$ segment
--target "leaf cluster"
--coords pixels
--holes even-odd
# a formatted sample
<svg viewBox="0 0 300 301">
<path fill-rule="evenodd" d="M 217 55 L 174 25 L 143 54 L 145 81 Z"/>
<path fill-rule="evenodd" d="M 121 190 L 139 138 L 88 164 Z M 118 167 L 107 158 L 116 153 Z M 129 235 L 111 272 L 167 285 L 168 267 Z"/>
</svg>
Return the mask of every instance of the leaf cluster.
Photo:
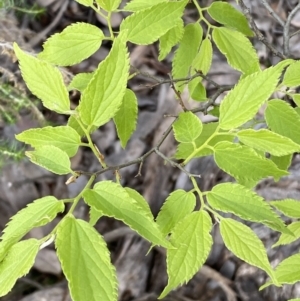
<svg viewBox="0 0 300 301">
<path fill-rule="evenodd" d="M 32 162 L 58 175 L 71 175 L 66 184 L 74 183 L 81 174 L 89 175 L 89 181 L 79 194 L 71 200 L 57 200 L 53 195 L 37 200 L 15 215 L 5 229 L 0 241 L 0 297 L 10 291 L 17 279 L 28 272 L 39 249 L 54 241 L 73 301 L 117 300 L 117 283 L 115 270 L 111 262 L 108 249 L 103 238 L 93 227 L 102 216 L 108 216 L 121 221 L 155 246 L 166 248 L 168 283 L 159 298 L 163 298 L 176 287 L 190 280 L 206 261 L 213 244 L 211 233 L 214 223 L 219 223 L 221 235 L 227 248 L 240 259 L 265 271 L 271 280 L 263 286 L 291 284 L 300 280 L 298 253 L 282 261 L 275 269 L 271 266 L 263 243 L 250 228 L 234 218 L 260 223 L 282 234 L 275 246 L 291 243 L 300 237 L 300 226 L 298 220 L 286 226 L 277 211 L 293 219 L 300 219 L 300 203 L 292 199 L 267 202 L 252 190 L 261 179 L 272 177 L 277 181 L 287 175 L 293 154 L 300 151 L 300 122 L 299 111 L 300 99 L 294 88 L 300 85 L 299 62 L 287 59 L 264 70 L 260 66 L 258 56 L 249 39 L 253 34 L 244 15 L 226 2 L 215 1 L 208 7 L 201 8 L 196 0 L 192 1 L 200 17 L 195 23 L 184 24 L 183 16 L 188 0 L 173 1 L 161 0 L 152 1 L 132 0 L 121 10 L 131 13 L 123 21 L 117 35 L 112 31 L 110 21 L 111 13 L 118 11 L 121 0 L 76 0 L 81 4 L 91 8 L 108 20 L 109 37 L 96 26 L 84 23 L 73 24 L 48 39 L 43 46 L 43 51 L 36 56 L 27 53 L 14 43 L 14 48 L 23 77 L 29 89 L 50 110 L 68 116 L 68 125 L 30 129 L 16 136 L 18 140 L 31 145 L 34 150 L 25 153 Z M 142 72 L 130 73 L 128 42 L 140 45 L 148 45 L 159 42 L 159 60 L 163 60 L 177 44 L 172 64 L 172 76 L 169 81 L 183 110 L 175 119 L 156 146 L 141 157 L 117 167 L 107 165 L 101 152 L 93 143 L 90 134 L 113 118 L 121 145 L 124 149 L 135 129 L 138 112 L 137 97 L 128 87 L 128 81 Z M 145 198 L 135 190 L 121 185 L 118 170 L 133 164 L 142 163 L 152 153 L 162 157 L 169 163 L 187 173 L 193 185 L 191 191 L 175 190 L 166 199 L 157 217 L 154 217 Z M 212 155 L 217 165 L 235 179 L 236 183 L 224 183 L 214 186 L 211 191 L 200 191 L 194 176 L 183 168 L 192 159 Z M 222 87 L 213 82 L 218 89 L 214 96 L 207 98 L 205 83 L 208 79 L 213 57 L 213 44 L 225 56 L 229 65 L 240 72 L 240 78 L 234 87 Z M 112 46 L 108 55 L 93 72 L 76 75 L 67 87 L 58 67 L 76 65 L 98 50 L 104 40 L 112 41 Z M 99 171 L 92 174 L 71 169 L 70 158 L 77 153 L 79 147 L 89 147 L 99 162 Z M 47 224 L 61 211 L 66 213 L 57 226 L 45 237 L 39 240 L 32 239 L 20 241 L 31 229 Z M 184 161 L 180 164 L 162 154 L 159 148 L 171 131 L 179 145 L 174 157 Z M 90 209 L 90 221 L 85 221 L 74 217 L 73 212 L 81 198 Z M 116 170 L 116 181 L 101 181 L 94 184 L 96 176 L 108 170 Z M 82 94 L 77 108 L 70 107 L 69 92 L 75 89 Z M 203 123 L 197 113 L 211 111 L 217 117 L 215 122 Z M 190 98 L 196 100 L 196 106 L 188 111 L 185 105 L 183 89 L 188 89 Z M 294 101 L 294 107 L 283 100 L 274 98 L 273 94 L 279 91 Z M 257 128 L 256 116 L 261 107 L 265 108 L 264 117 Z M 230 90 L 218 106 L 214 101 L 226 90 Z M 205 17 L 206 12 L 219 26 L 211 24 Z M 72 202 L 71 208 L 65 212 L 65 202 Z M 224 212 L 233 214 L 232 218 L 224 217 Z"/>
</svg>

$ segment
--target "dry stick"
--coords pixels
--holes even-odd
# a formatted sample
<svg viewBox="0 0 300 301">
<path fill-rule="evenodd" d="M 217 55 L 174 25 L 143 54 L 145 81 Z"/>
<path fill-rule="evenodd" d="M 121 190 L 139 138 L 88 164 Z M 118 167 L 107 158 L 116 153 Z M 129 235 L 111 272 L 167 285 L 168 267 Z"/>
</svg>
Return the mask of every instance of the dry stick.
<svg viewBox="0 0 300 301">
<path fill-rule="evenodd" d="M 269 4 L 268 4 L 266 0 L 261 0 L 262 3 L 268 11 L 281 26 L 284 27 L 285 25 L 284 21 L 282 20 Z"/>
<path fill-rule="evenodd" d="M 283 54 L 275 48 L 272 44 L 268 42 L 264 36 L 257 27 L 250 13 L 250 11 L 243 1 L 244 0 L 239 0 L 239 3 L 243 11 L 243 12 L 251 26 L 255 33 L 259 41 L 266 45 L 266 46 L 274 55 L 279 57 L 286 60 L 287 56 Z"/>
<path fill-rule="evenodd" d="M 52 29 L 56 27 L 63 15 L 69 3 L 69 1 L 67 0 L 65 0 L 58 13 L 52 23 L 46 28 L 41 32 L 36 35 L 29 43 L 29 44 L 32 48 L 39 44 L 42 39 L 46 38 L 48 34 Z"/>
<path fill-rule="evenodd" d="M 288 16 L 288 17 L 285 24 L 283 33 L 283 37 L 284 51 L 283 51 L 285 56 L 289 57 L 290 53 L 289 47 L 289 43 L 290 35 L 289 37 L 290 24 L 292 20 L 292 19 L 300 8 L 300 1 L 299 1 L 297 6 L 292 10 Z"/>
</svg>

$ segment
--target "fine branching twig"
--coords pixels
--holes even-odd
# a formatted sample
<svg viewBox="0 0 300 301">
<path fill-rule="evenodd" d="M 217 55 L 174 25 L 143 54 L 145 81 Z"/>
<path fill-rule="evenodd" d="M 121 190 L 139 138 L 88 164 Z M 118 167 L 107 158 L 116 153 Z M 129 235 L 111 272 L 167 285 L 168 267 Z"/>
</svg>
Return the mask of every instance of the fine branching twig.
<svg viewBox="0 0 300 301">
<path fill-rule="evenodd" d="M 262 3 L 268 11 L 281 26 L 284 27 L 285 25 L 284 21 L 283 21 L 278 15 L 268 3 L 266 0 L 261 0 Z"/>
<path fill-rule="evenodd" d="M 289 35 L 290 25 L 293 18 L 300 8 L 300 1 L 299 1 L 297 6 L 289 13 L 288 17 L 284 26 L 283 36 L 284 54 L 287 57 L 289 57 L 290 53 L 289 46 L 290 33 Z"/>
<path fill-rule="evenodd" d="M 283 59 L 285 59 L 288 57 L 284 54 L 283 54 L 279 51 L 270 43 L 267 40 L 258 28 L 251 15 L 250 12 L 249 8 L 247 7 L 243 1 L 244 0 L 239 0 L 239 3 L 243 11 L 243 12 L 251 26 L 257 37 L 259 41 L 266 45 L 266 46 L 274 55 L 279 57 Z"/>
</svg>

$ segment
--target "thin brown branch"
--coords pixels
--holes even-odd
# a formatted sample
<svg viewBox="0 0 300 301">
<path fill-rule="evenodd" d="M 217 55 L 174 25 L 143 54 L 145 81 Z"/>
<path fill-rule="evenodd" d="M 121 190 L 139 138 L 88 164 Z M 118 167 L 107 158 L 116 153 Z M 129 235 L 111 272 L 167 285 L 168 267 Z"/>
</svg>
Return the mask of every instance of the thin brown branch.
<svg viewBox="0 0 300 301">
<path fill-rule="evenodd" d="M 257 37 L 259 41 L 266 45 L 266 46 L 273 54 L 274 55 L 279 57 L 283 59 L 286 59 L 287 57 L 279 51 L 270 43 L 267 40 L 258 28 L 251 15 L 250 12 L 249 8 L 247 7 L 243 1 L 244 0 L 239 0 L 239 3 L 243 11 L 243 12 L 251 26 Z"/>
<path fill-rule="evenodd" d="M 155 153 L 169 163 L 170 163 L 171 166 L 176 167 L 186 174 L 189 177 L 196 177 L 200 178 L 202 176 L 200 175 L 192 174 L 189 172 L 179 164 L 175 162 L 169 158 L 167 157 L 157 149 L 155 149 Z"/>
</svg>

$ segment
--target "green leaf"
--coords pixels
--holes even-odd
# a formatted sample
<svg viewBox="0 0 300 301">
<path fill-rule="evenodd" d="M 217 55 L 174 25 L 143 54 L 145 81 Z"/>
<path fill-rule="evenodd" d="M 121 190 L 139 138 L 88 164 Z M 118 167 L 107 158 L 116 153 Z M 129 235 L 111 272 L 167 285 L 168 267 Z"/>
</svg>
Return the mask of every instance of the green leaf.
<svg viewBox="0 0 300 301">
<path fill-rule="evenodd" d="M 284 75 L 283 81 L 282 81 L 281 85 L 292 87 L 299 86 L 300 84 L 300 61 L 295 61 L 297 62 L 293 62 L 287 69 Z"/>
<path fill-rule="evenodd" d="M 192 23 L 185 26 L 184 33 L 182 38 L 179 44 L 179 46 L 175 53 L 174 58 L 172 62 L 172 75 L 174 79 L 180 78 L 184 78 L 188 76 L 192 63 L 199 49 L 202 40 L 203 30 L 199 23 Z M 182 93 L 184 86 L 181 81 L 180 83 L 176 84 L 176 89 Z"/>
<path fill-rule="evenodd" d="M 248 24 L 248 22 L 244 14 L 237 10 L 231 5 L 229 3 L 217 1 L 211 4 L 207 11 L 212 18 L 219 23 L 224 25 L 230 28 L 235 29 L 243 34 L 247 36 L 254 36 L 254 35 Z"/>
<path fill-rule="evenodd" d="M 84 137 L 85 135 L 85 134 L 79 123 L 77 119 L 74 115 L 71 115 L 68 120 L 68 121 L 67 125 L 72 128 L 77 132 L 80 137 Z"/>
<path fill-rule="evenodd" d="M 242 73 L 249 74 L 260 71 L 259 59 L 256 52 L 248 38 L 241 33 L 237 31 L 222 27 L 214 28 L 212 35 L 214 41 L 219 50 L 222 52 L 227 59 L 229 65 L 230 65 L 235 69 L 241 71 Z"/>
<path fill-rule="evenodd" d="M 115 11 L 119 6 L 121 2 L 121 0 L 96 0 L 96 3 L 99 4 L 100 7 L 109 12 Z"/>
<path fill-rule="evenodd" d="M 252 191 L 239 184 L 227 183 L 223 183 L 213 187 L 212 191 L 207 193 L 207 200 L 210 206 L 215 209 L 220 211 L 233 213 L 243 219 L 251 221 L 258 222 L 265 224 L 269 227 L 277 231 L 283 232 L 287 232 L 285 225 L 278 215 L 274 212 L 269 204 L 261 197 Z"/>
<path fill-rule="evenodd" d="M 275 271 L 275 275 L 277 279 L 280 284 L 293 284 L 299 281 L 300 279 L 300 272 L 299 274 L 300 266 L 300 254 L 295 254 L 282 261 L 276 268 Z"/>
<path fill-rule="evenodd" d="M 85 6 L 90 7 L 93 5 L 93 0 L 74 0 L 77 2 Z"/>
<path fill-rule="evenodd" d="M 10 292 L 17 280 L 19 278 L 27 274 L 35 262 L 35 258 L 39 250 L 40 244 L 39 240 L 33 239 L 22 241 L 12 246 L 8 253 L 4 259 L 0 264 L 0 298 Z"/>
<path fill-rule="evenodd" d="M 153 215 L 150 219 L 149 212 L 134 199 L 132 199 L 126 190 L 118 184 L 108 181 L 104 181 L 96 184 L 93 189 L 86 190 L 83 195 L 86 203 L 101 212 L 105 215 L 122 221 L 147 240 L 156 245 L 160 245 L 166 247 L 170 246 L 168 241 L 167 241 L 159 230 L 157 225 L 153 219 Z"/>
<path fill-rule="evenodd" d="M 30 91 L 42 101 L 44 106 L 51 110 L 64 114 L 68 114 L 70 110 L 70 104 L 68 92 L 66 87 L 65 87 L 62 75 L 58 69 L 54 67 L 49 63 L 38 59 L 34 57 L 23 52 L 15 42 L 14 45 L 14 50 L 17 57 L 19 61 L 22 76 L 26 83 Z"/>
<path fill-rule="evenodd" d="M 282 233 L 279 239 L 272 247 L 272 248 L 276 247 L 280 245 L 286 245 L 291 243 L 295 241 L 300 238 L 300 221 L 296 222 L 294 222 L 289 225 L 287 227 L 291 234 L 286 233 Z"/>
<path fill-rule="evenodd" d="M 283 199 L 285 200 L 272 201 L 269 203 L 273 206 L 278 210 L 282 212 L 285 215 L 292 218 L 300 218 L 300 202 L 299 200 L 287 199 Z"/>
<path fill-rule="evenodd" d="M 176 26 L 172 28 L 159 38 L 159 55 L 158 60 L 161 61 L 169 54 L 173 46 L 175 46 L 181 39 L 183 35 L 184 31 L 184 24 L 182 19 L 178 19 L 177 24 Z M 147 1 L 147 3 L 152 4 L 152 0 L 151 2 Z"/>
<path fill-rule="evenodd" d="M 190 95 L 190 97 L 194 100 L 199 101 L 203 101 L 207 100 L 206 91 L 206 90 L 202 83 L 201 84 L 202 79 L 198 77 L 196 78 L 195 78 L 188 83 L 188 87 Z"/>
<path fill-rule="evenodd" d="M 178 24 L 177 20 L 181 18 L 184 9 L 188 1 L 187 0 L 173 2 L 161 3 L 154 5 L 147 9 L 133 13 L 133 14 L 122 21 L 120 28 L 121 31 L 128 30 L 128 40 L 135 44 L 142 45 L 146 45 L 151 44 L 155 41 L 162 36 L 172 28 Z"/>
<path fill-rule="evenodd" d="M 215 150 L 214 157 L 217 164 L 220 168 L 235 178 L 239 183 L 248 187 L 252 187 L 261 179 L 269 176 L 273 176 L 277 182 L 281 176 L 288 175 L 288 172 L 278 169 L 276 165 L 272 161 L 260 156 L 251 148 L 228 142 L 220 142 L 215 146 Z"/>
<path fill-rule="evenodd" d="M 136 128 L 136 124 L 138 112 L 138 104 L 136 96 L 134 92 L 127 88 L 121 105 L 114 118 L 114 120 L 117 130 L 118 136 L 121 142 L 121 145 L 124 149 L 131 135 Z"/>
<path fill-rule="evenodd" d="M 161 3 L 165 3 L 168 1 L 166 0 L 154 0 L 150 1 L 146 0 L 132 0 L 128 3 L 127 3 L 123 9 L 125 11 L 129 11 L 134 12 L 150 8 L 155 5 Z"/>
<path fill-rule="evenodd" d="M 274 282 L 276 282 L 276 278 L 268 259 L 266 251 L 262 242 L 257 236 L 250 228 L 243 224 L 232 219 L 228 218 L 222 218 L 220 224 L 220 229 L 221 235 L 226 246 L 231 252 L 239 258 L 250 264 L 259 268 L 263 270 L 271 277 Z"/>
<path fill-rule="evenodd" d="M 153 220 L 153 215 L 148 203 L 141 194 L 140 194 L 135 190 L 128 187 L 125 187 L 125 189 L 128 194 L 139 206 L 143 208 L 144 212 L 149 218 L 149 219 Z"/>
<path fill-rule="evenodd" d="M 126 89 L 129 67 L 128 54 L 124 34 L 120 34 L 114 41 L 111 51 L 104 61 L 101 62 L 96 70 L 92 79 L 82 95 L 79 107 L 80 115 L 84 123 L 90 126 L 94 125 L 98 127 L 104 124 L 114 117 L 122 102 Z"/>
<path fill-rule="evenodd" d="M 94 226 L 97 222 L 103 215 L 103 213 L 102 212 L 97 210 L 93 207 L 90 207 L 89 215 L 90 219 L 89 220 L 89 224 L 92 226 Z"/>
<path fill-rule="evenodd" d="M 225 97 L 221 103 L 220 108 L 220 127 L 225 130 L 229 130 L 240 126 L 254 117 L 261 105 L 271 96 L 275 89 L 278 82 L 279 77 L 281 73 L 281 69 L 275 67 L 271 67 L 263 71 L 253 74 L 252 74 L 241 80 L 239 82 Z"/>
<path fill-rule="evenodd" d="M 287 103 L 279 99 L 275 99 L 268 102 L 267 108 L 265 112 L 265 117 L 268 127 L 273 131 L 281 135 L 289 138 L 295 142 L 295 143 L 300 144 L 300 117 L 296 111 Z"/>
<path fill-rule="evenodd" d="M 62 220 L 57 229 L 57 235 L 55 243 L 57 249 L 57 253 L 62 266 L 63 271 L 68 281 L 71 296 L 73 301 L 97 301 L 102 300 L 113 301 L 117 301 L 117 283 L 115 270 L 110 260 L 110 255 L 104 240 L 94 228 L 85 221 L 76 219 L 69 215 Z"/>
<path fill-rule="evenodd" d="M 291 153 L 290 155 L 282 156 L 279 157 L 271 155 L 270 159 L 276 164 L 278 168 L 282 170 L 286 170 L 290 167 L 293 156 Z"/>
<path fill-rule="evenodd" d="M 297 299 L 290 299 L 287 301 L 300 301 L 300 298 L 295 298 Z"/>
<path fill-rule="evenodd" d="M 81 22 L 79 23 L 74 23 L 68 26 L 60 33 L 55 34 L 50 37 L 46 41 L 43 45 L 43 50 L 38 56 L 39 59 L 45 60 L 53 64 L 61 66 L 71 66 L 76 64 L 91 56 L 94 53 L 100 48 L 104 35 L 102 31 L 97 27 L 93 25 L 86 23 Z"/>
<path fill-rule="evenodd" d="M 194 158 L 205 156 L 213 154 L 213 150 L 210 148 L 212 147 L 221 141 L 227 141 L 232 142 L 234 138 L 234 136 L 230 134 L 226 135 L 225 136 L 222 132 L 222 135 L 216 136 L 210 139 L 208 143 L 207 142 L 208 147 L 206 149 L 206 147 L 201 150 L 194 155 Z M 197 148 L 201 147 L 213 134 L 216 130 L 218 126 L 218 123 L 206 123 L 208 124 L 203 124 L 203 129 L 199 137 L 194 141 Z M 175 156 L 176 159 L 185 159 L 187 158 L 193 153 L 194 149 L 194 145 L 191 143 L 180 143 L 178 146 Z"/>
<path fill-rule="evenodd" d="M 15 215 L 11 219 L 6 226 L 1 237 L 0 250 L 0 261 L 2 260 L 9 248 L 21 239 L 27 233 L 34 228 L 42 226 L 47 224 L 53 220 L 59 212 L 63 211 L 65 207 L 63 201 L 58 201 L 55 197 L 51 196 L 47 196 L 36 200 L 20 211 Z"/>
<path fill-rule="evenodd" d="M 173 127 L 175 138 L 178 142 L 186 143 L 194 141 L 201 134 L 202 128 L 202 123 L 200 119 L 194 114 L 191 112 L 182 112 L 181 114 L 180 112 L 178 119 L 174 122 Z"/>
<path fill-rule="evenodd" d="M 212 238 L 209 232 L 212 230 L 212 222 L 209 215 L 206 211 L 202 210 L 200 211 L 194 212 L 188 215 L 176 225 L 172 232 L 171 241 L 176 248 L 172 249 L 167 249 L 167 270 L 169 278 L 167 285 L 159 297 L 160 300 L 167 295 L 173 288 L 190 280 L 195 273 L 199 270 L 206 260 L 211 249 L 212 243 Z"/>
<path fill-rule="evenodd" d="M 72 173 L 70 162 L 69 158 L 67 153 L 55 146 L 48 145 L 40 147 L 34 151 L 28 151 L 24 153 L 33 163 L 38 165 L 56 174 L 62 175 Z"/>
<path fill-rule="evenodd" d="M 80 73 L 74 76 L 68 87 L 68 90 L 77 90 L 83 93 L 83 92 L 88 85 L 92 78 L 94 74 L 94 72 L 89 72 L 91 73 Z"/>
<path fill-rule="evenodd" d="M 68 154 L 71 157 L 75 155 L 81 142 L 79 134 L 71 127 L 67 126 L 62 126 L 52 127 L 47 127 L 34 129 L 30 129 L 25 131 L 20 134 L 16 135 L 16 139 L 18 140 L 32 145 L 32 147 L 37 148 L 46 145 L 52 145 L 57 147 Z"/>
<path fill-rule="evenodd" d="M 298 107 L 300 107 L 300 94 L 293 94 L 292 96 L 293 100 L 297 106 Z"/>
<path fill-rule="evenodd" d="M 185 217 L 191 213 L 194 209 L 196 205 L 196 200 L 195 195 L 191 192 L 187 192 L 183 190 L 179 189 L 171 193 L 164 203 L 156 219 L 156 223 L 157 223 L 161 231 L 164 235 L 168 235 L 175 226 Z"/>
<path fill-rule="evenodd" d="M 199 52 L 198 53 L 194 59 L 192 63 L 192 71 L 197 70 L 197 71 L 201 71 L 204 75 L 206 75 L 210 69 L 212 63 L 212 59 L 213 53 L 212 44 L 209 38 L 207 37 L 202 41 Z"/>
<path fill-rule="evenodd" d="M 252 129 L 243 130 L 238 132 L 237 135 L 240 141 L 244 144 L 251 147 L 271 154 L 277 156 L 282 156 L 295 153 L 300 151 L 300 145 L 296 144 L 290 139 L 270 131 L 265 129 L 263 129 L 256 131 Z"/>
</svg>

